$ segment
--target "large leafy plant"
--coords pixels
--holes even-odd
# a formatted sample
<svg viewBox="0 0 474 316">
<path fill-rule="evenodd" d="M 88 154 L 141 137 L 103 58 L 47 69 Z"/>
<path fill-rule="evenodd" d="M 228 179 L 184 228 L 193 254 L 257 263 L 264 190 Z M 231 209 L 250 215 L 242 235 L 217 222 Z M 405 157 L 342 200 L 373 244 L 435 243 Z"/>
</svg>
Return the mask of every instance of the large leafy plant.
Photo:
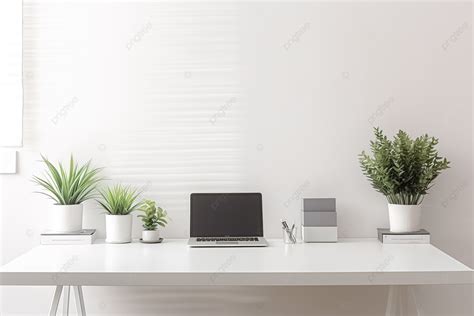
<svg viewBox="0 0 474 316">
<path fill-rule="evenodd" d="M 369 180 L 375 189 L 386 196 L 389 203 L 393 204 L 416 205 L 421 203 L 428 190 L 431 188 L 433 182 L 443 170 L 449 168 L 449 161 L 445 158 L 440 157 L 435 147 L 438 143 L 438 139 L 430 137 L 426 134 L 415 139 L 411 139 L 407 133 L 400 130 L 396 135 L 392 141 L 387 138 L 379 128 L 374 128 L 375 140 L 370 142 L 370 145 L 373 156 L 370 156 L 364 152 L 360 153 L 359 160 L 363 173 Z"/>
<path fill-rule="evenodd" d="M 138 190 L 134 189 L 129 186 L 125 186 L 120 184 L 115 185 L 100 191 L 101 199 L 97 201 L 105 210 L 109 215 L 128 215 L 139 207 L 141 203 L 136 201 L 140 193 Z"/>
<path fill-rule="evenodd" d="M 164 227 L 168 224 L 167 220 L 168 220 L 167 212 L 160 207 L 156 207 L 156 202 L 152 200 L 144 200 L 140 207 L 140 211 L 145 213 L 142 215 L 138 215 L 138 217 L 142 218 L 143 226 L 144 230 L 156 230 L 158 225 Z"/>
<path fill-rule="evenodd" d="M 54 200 L 56 204 L 65 205 L 74 205 L 79 204 L 87 200 L 95 197 L 97 185 L 102 179 L 99 175 L 101 168 L 92 168 L 89 160 L 86 164 L 79 166 L 71 154 L 68 167 L 64 167 L 61 163 L 55 165 L 42 155 L 42 161 L 47 167 L 44 177 L 33 176 L 33 181 L 42 187 L 45 192 L 36 192 L 45 195 Z"/>
</svg>

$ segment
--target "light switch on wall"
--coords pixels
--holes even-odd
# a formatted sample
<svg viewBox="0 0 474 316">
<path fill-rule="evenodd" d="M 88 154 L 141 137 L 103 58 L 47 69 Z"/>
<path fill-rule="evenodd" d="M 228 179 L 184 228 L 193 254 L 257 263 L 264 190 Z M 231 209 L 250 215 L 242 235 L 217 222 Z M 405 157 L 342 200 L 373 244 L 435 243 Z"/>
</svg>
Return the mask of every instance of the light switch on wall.
<svg viewBox="0 0 474 316">
<path fill-rule="evenodd" d="M 15 150 L 1 150 L 0 153 L 0 174 L 15 174 L 17 171 L 17 151 Z"/>
</svg>

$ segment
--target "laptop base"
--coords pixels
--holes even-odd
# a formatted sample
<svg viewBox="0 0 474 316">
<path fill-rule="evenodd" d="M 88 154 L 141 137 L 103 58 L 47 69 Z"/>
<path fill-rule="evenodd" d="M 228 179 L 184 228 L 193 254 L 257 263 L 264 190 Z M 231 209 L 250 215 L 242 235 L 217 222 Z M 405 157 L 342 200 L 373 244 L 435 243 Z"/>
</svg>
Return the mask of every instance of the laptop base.
<svg viewBox="0 0 474 316">
<path fill-rule="evenodd" d="M 188 247 L 198 247 L 202 248 L 204 247 L 208 248 L 225 247 L 264 247 L 268 246 L 267 241 L 262 237 L 218 237 L 214 238 L 210 237 L 193 237 L 188 239 Z"/>
</svg>

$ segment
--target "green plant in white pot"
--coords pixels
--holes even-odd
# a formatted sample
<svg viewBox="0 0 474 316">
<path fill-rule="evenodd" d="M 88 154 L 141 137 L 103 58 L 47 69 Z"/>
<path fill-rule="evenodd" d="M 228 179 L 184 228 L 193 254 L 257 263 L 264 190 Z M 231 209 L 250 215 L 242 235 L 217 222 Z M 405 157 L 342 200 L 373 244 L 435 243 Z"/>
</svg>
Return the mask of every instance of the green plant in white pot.
<svg viewBox="0 0 474 316">
<path fill-rule="evenodd" d="M 142 241 L 147 242 L 157 242 L 160 238 L 160 234 L 158 230 L 158 226 L 165 227 L 168 223 L 168 219 L 167 212 L 160 207 L 156 207 L 156 202 L 152 200 L 144 200 L 139 209 L 141 211 L 145 214 L 137 216 L 142 219 L 144 231 L 142 233 Z"/>
<path fill-rule="evenodd" d="M 410 232 L 420 230 L 421 204 L 425 195 L 432 186 L 434 181 L 443 170 L 449 168 L 449 161 L 445 158 L 440 157 L 435 147 L 438 143 L 438 139 L 424 135 L 412 140 L 407 133 L 400 130 L 393 140 L 389 140 L 378 127 L 374 129 L 375 140 L 370 142 L 372 157 L 363 151 L 358 158 L 363 172 L 377 191 L 385 195 L 388 201 L 390 228 L 391 232 Z"/>
<path fill-rule="evenodd" d="M 96 189 L 98 184 L 102 179 L 99 175 L 101 168 L 91 168 L 91 160 L 85 164 L 80 166 L 74 160 L 73 156 L 71 155 L 68 167 L 65 167 L 60 163 L 56 166 L 42 155 L 42 161 L 47 167 L 46 171 L 43 177 L 34 176 L 33 181 L 43 188 L 44 192 L 36 192 L 45 195 L 54 200 L 55 202 L 51 209 L 49 229 L 59 232 L 70 232 L 82 229 L 83 207 L 82 203 L 87 200 L 95 197 L 97 193 Z"/>
<path fill-rule="evenodd" d="M 140 193 L 129 186 L 118 184 L 99 191 L 102 199 L 96 201 L 106 210 L 106 242 L 111 243 L 127 243 L 131 242 L 132 230 L 132 218 L 131 213 L 140 207 L 140 202 L 136 202 Z"/>
</svg>

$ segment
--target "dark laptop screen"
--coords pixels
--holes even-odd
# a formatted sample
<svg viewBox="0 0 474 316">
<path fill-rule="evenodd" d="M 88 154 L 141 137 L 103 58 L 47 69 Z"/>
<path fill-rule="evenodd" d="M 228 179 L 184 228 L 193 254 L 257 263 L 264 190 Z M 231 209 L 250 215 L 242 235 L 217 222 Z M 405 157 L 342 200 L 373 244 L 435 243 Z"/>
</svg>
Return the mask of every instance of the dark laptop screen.
<svg viewBox="0 0 474 316">
<path fill-rule="evenodd" d="M 191 200 L 190 237 L 235 237 L 248 236 L 263 237 L 262 200 L 262 195 L 259 193 L 192 193 Z"/>
</svg>

